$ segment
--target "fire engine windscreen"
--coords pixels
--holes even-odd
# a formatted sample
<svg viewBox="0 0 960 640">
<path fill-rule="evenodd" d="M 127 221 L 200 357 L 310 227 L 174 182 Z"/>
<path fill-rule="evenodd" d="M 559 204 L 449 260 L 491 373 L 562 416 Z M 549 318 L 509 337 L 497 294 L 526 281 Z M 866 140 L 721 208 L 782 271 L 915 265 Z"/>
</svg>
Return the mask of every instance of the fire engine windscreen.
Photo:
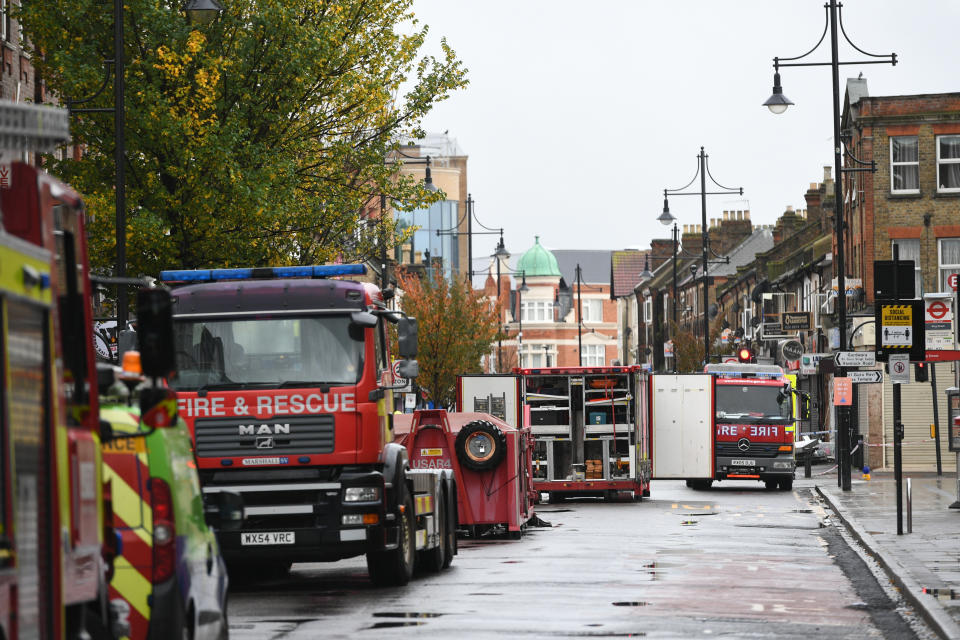
<svg viewBox="0 0 960 640">
<path fill-rule="evenodd" d="M 349 384 L 357 384 L 363 369 L 363 329 L 352 324 L 348 315 L 313 316 L 273 318 L 265 317 L 219 320 L 194 319 L 174 322 L 177 374 L 170 382 L 173 388 L 180 390 L 223 388 L 280 387 Z"/>
<path fill-rule="evenodd" d="M 718 422 L 735 422 L 740 423 L 759 422 L 790 422 L 792 418 L 791 395 L 780 387 L 768 386 L 716 385 L 716 417 Z"/>
</svg>

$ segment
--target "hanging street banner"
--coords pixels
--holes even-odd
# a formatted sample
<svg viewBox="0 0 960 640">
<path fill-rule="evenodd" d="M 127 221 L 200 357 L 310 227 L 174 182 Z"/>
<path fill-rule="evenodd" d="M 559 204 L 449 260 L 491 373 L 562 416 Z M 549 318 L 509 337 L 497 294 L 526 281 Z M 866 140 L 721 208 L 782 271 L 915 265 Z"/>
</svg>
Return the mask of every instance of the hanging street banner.
<svg viewBox="0 0 960 640">
<path fill-rule="evenodd" d="M 908 354 L 910 361 L 923 361 L 925 357 L 925 337 L 924 302 L 919 300 L 897 300 L 889 302 L 877 301 L 875 308 L 876 333 L 878 338 L 877 358 L 884 362 L 890 354 Z"/>
</svg>

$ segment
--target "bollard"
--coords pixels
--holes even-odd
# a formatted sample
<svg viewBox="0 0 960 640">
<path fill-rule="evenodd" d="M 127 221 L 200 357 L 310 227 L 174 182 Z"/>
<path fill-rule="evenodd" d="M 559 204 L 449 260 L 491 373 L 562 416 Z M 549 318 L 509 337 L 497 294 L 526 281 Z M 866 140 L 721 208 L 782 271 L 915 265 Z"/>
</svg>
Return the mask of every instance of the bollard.
<svg viewBox="0 0 960 640">
<path fill-rule="evenodd" d="M 907 533 L 912 533 L 912 485 L 911 478 L 906 478 L 906 505 L 907 515 L 906 513 L 907 521 Z"/>
<path fill-rule="evenodd" d="M 812 478 L 812 452 L 808 451 L 804 457 L 804 478 Z"/>
</svg>

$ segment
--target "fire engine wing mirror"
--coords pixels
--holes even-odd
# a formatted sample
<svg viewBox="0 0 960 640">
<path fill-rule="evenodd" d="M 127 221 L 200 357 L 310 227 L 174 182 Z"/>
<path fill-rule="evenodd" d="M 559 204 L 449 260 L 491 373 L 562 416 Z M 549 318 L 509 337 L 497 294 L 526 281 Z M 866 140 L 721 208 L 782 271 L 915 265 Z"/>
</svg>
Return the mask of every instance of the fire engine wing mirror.
<svg viewBox="0 0 960 640">
<path fill-rule="evenodd" d="M 417 354 L 418 333 L 417 320 L 414 318 L 405 317 L 400 319 L 397 326 L 398 340 L 398 355 L 402 358 L 415 358 Z"/>
<path fill-rule="evenodd" d="M 419 366 L 417 360 L 400 360 L 397 364 L 399 376 L 403 378 L 410 379 L 418 377 L 419 373 Z"/>
<path fill-rule="evenodd" d="M 363 311 L 351 313 L 351 323 L 362 328 L 372 328 L 377 326 L 377 317 L 371 313 Z"/>
<path fill-rule="evenodd" d="M 138 337 L 143 375 L 164 379 L 176 370 L 172 314 L 172 300 L 168 291 L 161 289 L 140 289 L 137 294 L 137 315 Z"/>
</svg>

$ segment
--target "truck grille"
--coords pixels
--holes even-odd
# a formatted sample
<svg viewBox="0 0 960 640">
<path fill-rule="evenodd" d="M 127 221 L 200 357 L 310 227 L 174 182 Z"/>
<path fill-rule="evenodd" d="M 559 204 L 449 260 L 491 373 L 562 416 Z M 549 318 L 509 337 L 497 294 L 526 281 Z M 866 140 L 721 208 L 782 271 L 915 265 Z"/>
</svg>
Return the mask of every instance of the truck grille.
<svg viewBox="0 0 960 640">
<path fill-rule="evenodd" d="M 334 451 L 335 417 L 327 414 L 307 416 L 284 416 L 268 419 L 219 418 L 209 419 L 196 419 L 195 424 L 196 453 L 198 457 L 225 457 L 258 455 L 262 456 L 330 453 Z"/>
<path fill-rule="evenodd" d="M 757 457 L 776 457 L 779 452 L 778 450 L 781 445 L 778 443 L 755 443 L 751 442 L 748 449 L 744 450 L 739 449 L 737 443 L 733 442 L 717 442 L 715 447 L 717 456 L 723 456 L 742 457 L 746 455 Z"/>
</svg>

